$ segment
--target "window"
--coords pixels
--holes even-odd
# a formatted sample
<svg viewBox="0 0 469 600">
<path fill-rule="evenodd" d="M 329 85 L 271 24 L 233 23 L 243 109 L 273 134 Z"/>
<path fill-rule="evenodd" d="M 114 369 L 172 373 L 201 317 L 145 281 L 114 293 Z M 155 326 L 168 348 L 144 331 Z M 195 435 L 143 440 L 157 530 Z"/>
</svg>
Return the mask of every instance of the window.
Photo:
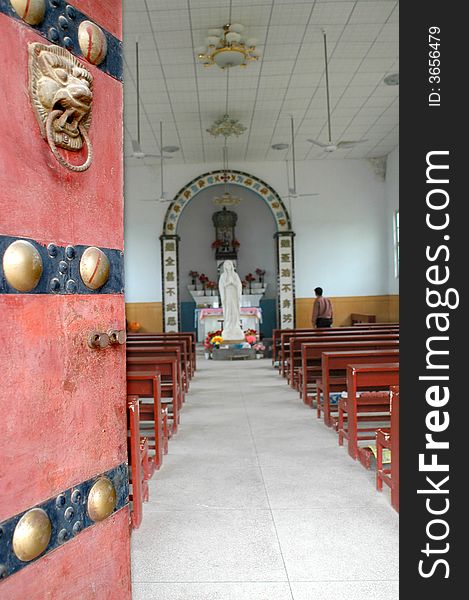
<svg viewBox="0 0 469 600">
<path fill-rule="evenodd" d="M 399 209 L 394 214 L 394 222 L 393 226 L 394 234 L 394 269 L 395 277 L 399 279 L 399 262 L 400 258 L 399 247 Z"/>
</svg>

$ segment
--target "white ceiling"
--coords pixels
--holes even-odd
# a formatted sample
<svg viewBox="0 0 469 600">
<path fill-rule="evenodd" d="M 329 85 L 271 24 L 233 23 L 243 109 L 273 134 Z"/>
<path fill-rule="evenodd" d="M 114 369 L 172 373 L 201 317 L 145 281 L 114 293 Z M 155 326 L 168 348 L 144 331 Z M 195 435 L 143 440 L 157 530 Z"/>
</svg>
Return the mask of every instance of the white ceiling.
<svg viewBox="0 0 469 600">
<path fill-rule="evenodd" d="M 399 86 L 387 86 L 382 82 L 386 74 L 398 72 L 399 5 L 394 0 L 124 0 L 125 113 L 126 155 L 130 154 L 130 137 L 137 137 L 135 43 L 138 36 L 140 60 L 141 126 L 142 147 L 147 152 L 159 153 L 159 120 L 164 121 L 164 145 L 178 145 L 181 149 L 171 162 L 198 163 L 220 161 L 223 138 L 213 138 L 205 130 L 225 112 L 228 84 L 228 110 L 230 115 L 239 119 L 248 129 L 241 137 L 229 139 L 229 159 L 253 161 L 283 160 L 288 152 L 271 150 L 272 143 L 290 141 L 290 114 L 294 116 L 296 158 L 302 160 L 326 157 L 323 152 L 305 140 L 311 138 L 327 141 L 327 124 L 322 27 L 327 32 L 333 141 L 369 139 L 351 150 L 341 150 L 330 156 L 348 158 L 375 157 L 386 155 L 398 144 Z M 243 23 L 247 36 L 258 38 L 262 58 L 244 69 L 239 68 L 223 71 L 216 66 L 206 69 L 196 60 L 194 49 L 204 44 L 208 28 L 219 27 L 230 21 Z"/>
</svg>

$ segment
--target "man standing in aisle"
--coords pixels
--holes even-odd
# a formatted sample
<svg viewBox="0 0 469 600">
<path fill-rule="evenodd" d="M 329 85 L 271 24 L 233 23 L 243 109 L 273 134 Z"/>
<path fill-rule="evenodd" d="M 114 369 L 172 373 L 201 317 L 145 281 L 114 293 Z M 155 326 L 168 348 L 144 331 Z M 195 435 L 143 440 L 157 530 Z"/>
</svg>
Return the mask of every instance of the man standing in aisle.
<svg viewBox="0 0 469 600">
<path fill-rule="evenodd" d="M 323 290 L 320 286 L 315 289 L 316 298 L 313 309 L 312 318 L 312 323 L 313 327 L 321 328 L 324 327 L 331 327 L 333 318 L 333 313 L 332 304 L 329 298 L 323 297 Z"/>
</svg>

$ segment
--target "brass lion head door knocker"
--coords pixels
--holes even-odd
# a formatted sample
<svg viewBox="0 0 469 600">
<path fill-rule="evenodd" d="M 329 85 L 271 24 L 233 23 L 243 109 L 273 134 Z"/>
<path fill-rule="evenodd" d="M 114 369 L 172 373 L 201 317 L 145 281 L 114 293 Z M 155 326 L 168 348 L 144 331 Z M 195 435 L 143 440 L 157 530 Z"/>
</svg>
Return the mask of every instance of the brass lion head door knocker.
<svg viewBox="0 0 469 600">
<path fill-rule="evenodd" d="M 85 171 L 91 165 L 93 154 L 88 132 L 91 121 L 92 91 L 93 77 L 72 54 L 63 48 L 53 45 L 46 45 L 39 43 L 30 43 L 29 48 L 29 89 L 32 105 L 38 121 L 42 135 L 48 142 L 52 152 L 59 163 L 68 169 L 76 172 Z M 71 164 L 59 152 L 57 147 L 72 151 L 80 151 L 84 144 L 87 148 L 87 158 L 82 165 Z"/>
</svg>

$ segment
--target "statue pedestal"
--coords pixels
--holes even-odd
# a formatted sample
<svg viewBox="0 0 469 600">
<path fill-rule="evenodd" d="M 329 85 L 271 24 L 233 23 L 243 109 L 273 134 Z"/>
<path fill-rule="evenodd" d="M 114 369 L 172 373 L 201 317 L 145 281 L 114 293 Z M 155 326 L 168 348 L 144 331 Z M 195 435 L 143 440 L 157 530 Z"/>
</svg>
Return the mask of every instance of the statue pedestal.
<svg viewBox="0 0 469 600">
<path fill-rule="evenodd" d="M 256 359 L 256 351 L 252 348 L 242 348 L 236 347 L 241 344 L 234 344 L 226 346 L 225 342 L 222 347 L 218 348 L 214 348 L 212 352 L 212 360 L 249 360 Z"/>
</svg>

